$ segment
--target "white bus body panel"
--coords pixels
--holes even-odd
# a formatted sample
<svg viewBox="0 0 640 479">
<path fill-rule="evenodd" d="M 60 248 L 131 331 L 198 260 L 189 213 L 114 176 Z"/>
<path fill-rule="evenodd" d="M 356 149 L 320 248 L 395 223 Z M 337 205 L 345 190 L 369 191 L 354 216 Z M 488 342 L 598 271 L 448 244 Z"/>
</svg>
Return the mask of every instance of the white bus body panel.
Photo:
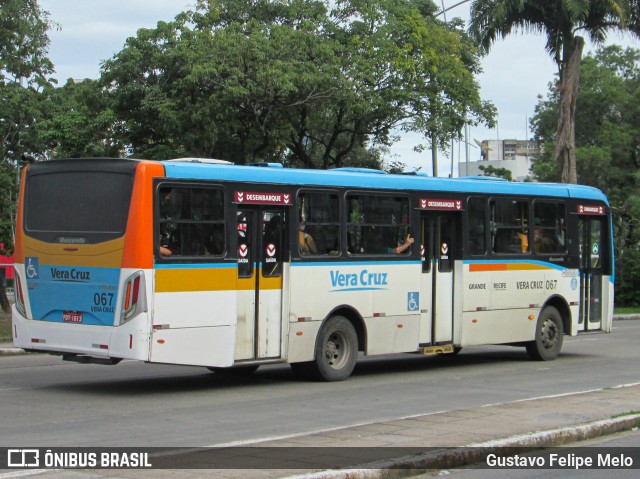
<svg viewBox="0 0 640 479">
<path fill-rule="evenodd" d="M 367 335 L 366 355 L 374 355 L 401 352 L 417 351 L 418 346 L 418 341 L 420 325 L 420 316 L 416 314 L 412 315 L 369 318 L 365 319 Z"/>
<path fill-rule="evenodd" d="M 465 265 L 465 280 L 462 294 L 464 303 L 461 346 L 523 342 L 533 340 L 535 336 L 535 327 L 540 311 L 551 297 L 557 296 L 565 302 L 571 311 L 571 328 L 564 332 L 571 335 L 577 334 L 577 329 L 579 292 L 578 271 L 554 266 L 549 263 L 536 261 L 514 260 L 512 261 L 480 262 L 470 262 Z"/>
<path fill-rule="evenodd" d="M 415 261 L 369 262 L 364 261 L 356 263 L 292 263 L 290 270 L 290 298 L 288 348 L 287 362 L 309 361 L 313 359 L 317 335 L 324 320 L 340 307 L 348 307 L 359 315 L 364 321 L 366 332 L 365 354 L 371 355 L 388 353 L 417 351 L 419 339 L 421 302 L 427 299 L 420 296 L 420 264 Z"/>
<path fill-rule="evenodd" d="M 150 362 L 224 367 L 233 365 L 233 361 L 236 330 L 236 294 L 234 290 L 224 291 L 177 292 L 156 292 L 154 300 L 154 328 L 152 335 Z"/>
<path fill-rule="evenodd" d="M 614 285 L 613 278 L 609 276 L 603 276 L 603 300 L 603 305 L 609 305 L 609 307 L 604 307 L 603 310 L 602 327 L 602 331 L 609 333 L 612 331 L 612 326 L 614 306 Z"/>
<path fill-rule="evenodd" d="M 273 290 L 260 290 L 259 297 L 259 310 L 258 333 L 259 340 L 258 345 L 258 358 L 278 358 L 281 356 L 282 326 L 283 321 L 282 300 L 282 289 L 277 289 Z"/>
</svg>

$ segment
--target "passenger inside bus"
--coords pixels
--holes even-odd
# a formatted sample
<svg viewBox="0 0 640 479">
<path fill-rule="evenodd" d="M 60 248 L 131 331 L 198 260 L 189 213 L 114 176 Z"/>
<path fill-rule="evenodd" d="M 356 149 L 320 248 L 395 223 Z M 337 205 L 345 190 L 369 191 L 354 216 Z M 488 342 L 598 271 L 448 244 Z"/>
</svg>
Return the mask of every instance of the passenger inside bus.
<svg viewBox="0 0 640 479">
<path fill-rule="evenodd" d="M 555 244 L 555 240 L 549 237 L 546 232 L 542 230 L 537 226 L 534 230 L 534 248 L 537 253 L 546 253 L 551 252 L 559 250 L 558 249 Z"/>
<path fill-rule="evenodd" d="M 300 224 L 299 236 L 300 248 L 303 255 L 312 254 L 319 254 L 314 240 L 312 236 L 305 232 L 305 224 Z"/>
<path fill-rule="evenodd" d="M 406 251 L 414 242 L 414 238 L 412 237 L 411 236 L 408 232 L 404 242 L 393 249 L 393 253 L 400 254 Z"/>
<path fill-rule="evenodd" d="M 162 222 L 160 226 L 160 235 L 159 242 L 160 246 L 159 250 L 162 256 L 171 256 L 175 248 L 175 235 L 177 227 L 175 223 L 171 222 Z M 159 213 L 161 219 L 172 219 L 176 217 L 176 213 L 179 212 L 179 206 L 177 203 L 173 193 L 173 189 L 169 188 L 162 188 L 160 194 L 160 204 Z"/>
</svg>

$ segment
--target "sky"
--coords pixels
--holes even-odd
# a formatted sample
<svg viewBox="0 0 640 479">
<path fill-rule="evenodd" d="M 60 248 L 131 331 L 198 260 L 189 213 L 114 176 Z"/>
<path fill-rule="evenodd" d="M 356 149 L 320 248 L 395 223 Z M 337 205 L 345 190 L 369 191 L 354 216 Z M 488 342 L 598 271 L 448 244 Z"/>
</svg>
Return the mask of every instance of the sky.
<svg viewBox="0 0 640 479">
<path fill-rule="evenodd" d="M 102 61 L 110 58 L 122 49 L 127 38 L 136 35 L 138 28 L 154 28 L 158 21 L 171 21 L 180 12 L 194 7 L 197 0 L 39 0 L 41 8 L 50 13 L 50 19 L 60 27 L 49 32 L 50 41 L 49 56 L 56 68 L 55 76 L 61 86 L 69 78 L 98 78 Z M 483 73 L 478 76 L 482 99 L 494 103 L 498 110 L 497 128 L 472 127 L 469 135 L 470 150 L 469 161 L 479 161 L 480 153 L 473 140 L 498 139 L 527 139 L 532 136 L 528 124 L 533 115 L 538 95 L 546 95 L 549 83 L 557 72 L 557 67 L 544 49 L 545 39 L 541 36 L 517 33 L 495 43 L 488 55 L 481 60 Z M 415 134 L 404 134 L 399 142 L 392 147 L 389 159 L 401 161 L 411 169 L 420 167 L 424 172 L 432 173 L 431 153 L 428 149 L 419 154 L 412 149 L 425 141 Z M 640 42 L 627 35 L 610 33 L 607 43 L 640 48 Z M 438 154 L 438 176 L 447 176 L 451 171 L 451 151 Z M 447 12 L 448 21 L 455 16 L 468 20 L 470 4 L 466 3 Z M 465 147 L 456 143 L 454 147 L 454 176 L 458 176 L 458 161 L 465 161 Z M 446 7 L 456 4 L 459 0 L 443 0 Z M 595 49 L 588 42 L 584 54 Z"/>
</svg>

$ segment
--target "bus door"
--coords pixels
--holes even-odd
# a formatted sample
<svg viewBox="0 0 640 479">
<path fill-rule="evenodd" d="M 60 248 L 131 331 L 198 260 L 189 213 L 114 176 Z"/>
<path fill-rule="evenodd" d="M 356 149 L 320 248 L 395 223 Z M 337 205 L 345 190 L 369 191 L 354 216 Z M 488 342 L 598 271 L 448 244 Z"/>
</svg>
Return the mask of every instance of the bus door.
<svg viewBox="0 0 640 479">
<path fill-rule="evenodd" d="M 578 331 L 598 330 L 602 329 L 603 305 L 603 275 L 608 262 L 609 250 L 605 240 L 607 229 L 606 216 L 579 216 L 579 227 L 580 279 L 580 309 Z"/>
<path fill-rule="evenodd" d="M 237 220 L 238 248 L 237 313 L 236 347 L 235 360 L 242 360 L 274 358 L 281 358 L 283 268 L 285 231 L 286 221 L 284 208 L 275 206 L 262 206 L 248 207 L 238 207 Z"/>
<path fill-rule="evenodd" d="M 421 284 L 422 296 L 427 299 L 425 303 L 429 309 L 422 310 L 420 339 L 421 345 L 431 344 L 438 345 L 452 343 L 453 339 L 454 304 L 454 260 L 460 258 L 461 213 L 438 211 L 422 212 L 421 224 L 422 279 Z"/>
</svg>

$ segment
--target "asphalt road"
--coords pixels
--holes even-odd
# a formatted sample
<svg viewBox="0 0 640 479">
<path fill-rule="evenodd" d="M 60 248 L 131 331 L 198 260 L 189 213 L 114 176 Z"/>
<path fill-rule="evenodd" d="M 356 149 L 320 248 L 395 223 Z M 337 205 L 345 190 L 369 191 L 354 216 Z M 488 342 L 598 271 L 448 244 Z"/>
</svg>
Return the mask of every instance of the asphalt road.
<svg viewBox="0 0 640 479">
<path fill-rule="evenodd" d="M 499 347 L 467 348 L 455 357 L 420 357 L 413 354 L 361 359 L 351 379 L 338 383 L 317 383 L 297 381 L 286 364 L 263 367 L 251 378 L 234 380 L 218 376 L 202 368 L 124 362 L 116 366 L 82 365 L 64 362 L 59 357 L 42 355 L 0 357 L 0 404 L 2 419 L 0 446 L 204 446 L 245 443 L 264 438 L 273 438 L 422 414 L 609 387 L 640 382 L 639 354 L 640 321 L 615 321 L 613 333 L 566 338 L 561 357 L 553 362 L 536 362 L 529 360 L 523 348 Z"/>
</svg>

